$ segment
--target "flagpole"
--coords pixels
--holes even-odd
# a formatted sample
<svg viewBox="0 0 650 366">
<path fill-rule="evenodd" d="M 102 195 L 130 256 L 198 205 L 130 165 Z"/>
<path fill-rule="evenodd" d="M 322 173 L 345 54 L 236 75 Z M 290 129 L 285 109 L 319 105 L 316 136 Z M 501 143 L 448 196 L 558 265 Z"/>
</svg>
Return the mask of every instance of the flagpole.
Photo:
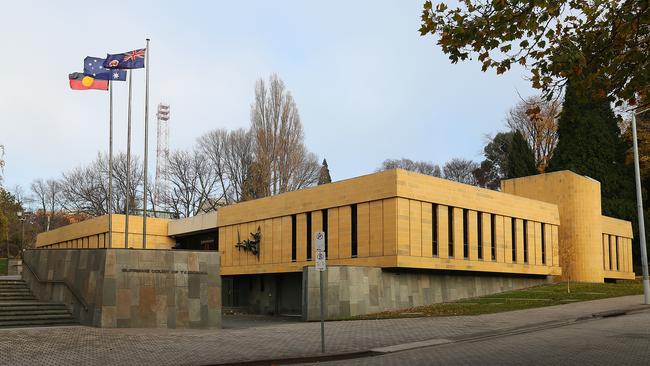
<svg viewBox="0 0 650 366">
<path fill-rule="evenodd" d="M 124 228 L 125 236 L 125 248 L 128 248 L 128 240 L 129 232 L 128 228 L 129 220 L 130 186 L 130 178 L 131 174 L 130 170 L 131 150 L 131 114 L 132 80 L 132 70 L 128 70 L 129 76 L 128 104 L 127 127 L 127 155 L 126 178 L 125 208 L 125 224 Z"/>
<path fill-rule="evenodd" d="M 108 192 L 108 222 L 109 240 L 108 247 L 112 249 L 112 234 L 113 230 L 112 223 L 112 186 L 113 164 L 113 90 L 112 83 L 109 79 L 108 85 L 109 83 L 109 159 L 108 163 L 109 167 L 108 172 L 109 170 L 108 185 L 109 183 Z"/>
<path fill-rule="evenodd" d="M 143 230 L 142 243 L 143 249 L 146 249 L 147 237 L 146 223 L 147 221 L 147 192 L 148 170 L 148 124 L 149 90 L 149 75 L 150 39 L 146 38 L 145 59 L 145 103 L 144 126 L 144 178 L 143 211 Z"/>
</svg>

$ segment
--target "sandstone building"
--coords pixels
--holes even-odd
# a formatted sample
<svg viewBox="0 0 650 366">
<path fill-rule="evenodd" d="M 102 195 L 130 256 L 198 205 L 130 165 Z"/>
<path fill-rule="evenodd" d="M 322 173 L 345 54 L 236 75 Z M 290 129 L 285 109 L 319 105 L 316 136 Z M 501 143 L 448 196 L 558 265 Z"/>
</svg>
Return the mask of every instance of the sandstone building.
<svg viewBox="0 0 650 366">
<path fill-rule="evenodd" d="M 147 219 L 147 250 L 174 250 L 219 251 L 222 306 L 260 313 L 297 314 L 308 320 L 318 317 L 318 278 L 314 269 L 314 232 L 326 232 L 327 264 L 327 313 L 329 318 L 339 318 L 487 294 L 536 285 L 553 279 L 592 282 L 634 278 L 632 267 L 632 228 L 629 222 L 601 215 L 600 182 L 566 171 L 544 174 L 503 181 L 499 192 L 400 170 L 386 171 L 224 207 L 217 212 L 179 220 Z M 85 249 L 108 248 L 108 218 L 103 216 L 40 234 L 36 242 L 39 249 Z M 113 215 L 113 248 L 142 249 L 141 217 L 130 217 L 128 244 L 124 240 L 124 216 Z M 260 252 L 243 249 L 245 239 L 253 242 Z"/>
</svg>

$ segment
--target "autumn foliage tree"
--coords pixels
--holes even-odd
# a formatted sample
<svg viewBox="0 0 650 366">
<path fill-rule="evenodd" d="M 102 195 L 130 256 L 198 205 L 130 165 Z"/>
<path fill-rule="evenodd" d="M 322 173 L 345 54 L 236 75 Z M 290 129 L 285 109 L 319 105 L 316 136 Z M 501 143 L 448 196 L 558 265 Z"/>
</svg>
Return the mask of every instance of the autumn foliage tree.
<svg viewBox="0 0 650 366">
<path fill-rule="evenodd" d="M 436 35 L 438 44 L 453 63 L 476 58 L 481 64 L 482 70 L 494 69 L 499 74 L 506 72 L 516 64 L 525 65 L 530 71 L 530 77 L 533 87 L 541 89 L 548 97 L 562 88 L 570 78 L 577 89 L 591 92 L 619 103 L 625 101 L 636 104 L 637 93 L 646 89 L 650 74 L 650 11 L 648 1 L 637 0 L 615 1 L 553 0 L 531 1 L 479 0 L 465 0 L 452 7 L 443 2 L 435 6 L 429 1 L 424 2 L 420 31 L 421 35 Z"/>
<path fill-rule="evenodd" d="M 522 100 L 513 107 L 508 113 L 506 117 L 506 124 L 513 131 L 518 131 L 529 146 L 533 153 L 537 172 L 542 173 L 545 171 L 558 141 L 557 125 L 561 107 L 560 102 L 554 99 L 549 101 L 539 96 L 533 96 Z"/>
</svg>

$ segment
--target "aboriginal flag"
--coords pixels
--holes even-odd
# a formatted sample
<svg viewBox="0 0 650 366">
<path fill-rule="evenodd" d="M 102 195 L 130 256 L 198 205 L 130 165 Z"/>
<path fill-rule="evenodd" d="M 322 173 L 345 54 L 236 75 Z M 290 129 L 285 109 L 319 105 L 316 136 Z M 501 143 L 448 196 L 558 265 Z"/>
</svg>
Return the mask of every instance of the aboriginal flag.
<svg viewBox="0 0 650 366">
<path fill-rule="evenodd" d="M 87 90 L 91 89 L 102 90 L 108 90 L 108 80 L 97 80 L 90 76 L 87 76 L 82 73 L 77 72 L 69 74 L 69 80 L 70 88 L 74 90 Z"/>
</svg>

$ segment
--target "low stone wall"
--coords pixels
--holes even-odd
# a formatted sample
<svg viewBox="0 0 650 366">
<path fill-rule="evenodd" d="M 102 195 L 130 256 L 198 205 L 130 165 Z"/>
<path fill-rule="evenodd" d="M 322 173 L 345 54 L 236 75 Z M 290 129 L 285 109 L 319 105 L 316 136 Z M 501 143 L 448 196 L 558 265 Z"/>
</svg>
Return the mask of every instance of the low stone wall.
<svg viewBox="0 0 650 366">
<path fill-rule="evenodd" d="M 472 273 L 464 274 L 453 274 L 430 271 L 384 270 L 380 268 L 344 266 L 328 266 L 326 273 L 327 290 L 325 294 L 326 312 L 327 319 L 336 319 L 387 311 L 445 302 L 536 286 L 547 282 L 546 277 L 536 277 L 485 275 Z M 303 300 L 302 313 L 305 320 L 318 320 L 320 316 L 320 274 L 312 267 L 304 267 L 303 272 Z"/>
<path fill-rule="evenodd" d="M 81 324 L 104 327 L 213 328 L 221 325 L 221 279 L 219 275 L 219 253 L 210 251 L 140 250 L 134 249 L 37 249 L 24 252 L 24 262 L 43 280 L 61 280 L 67 282 L 86 303 L 89 309 L 84 310 L 80 303 L 63 284 L 38 283 L 28 268 L 23 270 L 23 276 L 37 298 L 44 301 L 62 302 L 67 304 Z"/>
<path fill-rule="evenodd" d="M 7 269 L 7 274 L 10 275 L 20 275 L 22 270 L 22 260 L 20 259 L 10 259 L 8 260 Z"/>
</svg>

